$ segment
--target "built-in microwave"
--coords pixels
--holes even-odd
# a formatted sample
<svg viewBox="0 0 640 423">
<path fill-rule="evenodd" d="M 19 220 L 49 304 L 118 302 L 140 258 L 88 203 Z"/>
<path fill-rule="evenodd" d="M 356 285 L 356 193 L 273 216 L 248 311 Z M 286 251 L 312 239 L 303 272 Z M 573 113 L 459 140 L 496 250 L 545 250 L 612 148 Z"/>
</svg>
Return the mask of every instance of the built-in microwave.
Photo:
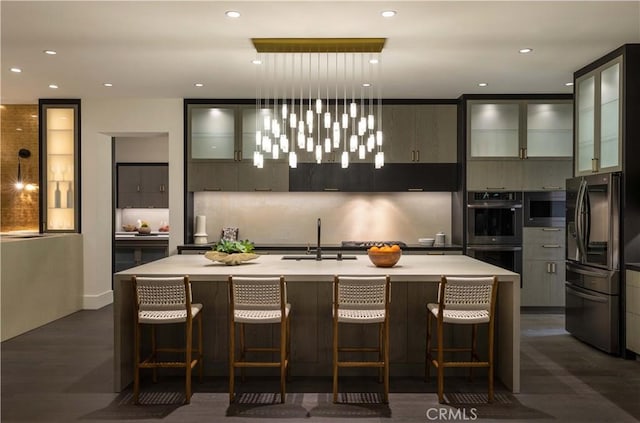
<svg viewBox="0 0 640 423">
<path fill-rule="evenodd" d="M 566 196 L 564 191 L 537 191 L 533 192 L 524 192 L 524 227 L 565 227 L 566 204 L 565 200 Z"/>
</svg>

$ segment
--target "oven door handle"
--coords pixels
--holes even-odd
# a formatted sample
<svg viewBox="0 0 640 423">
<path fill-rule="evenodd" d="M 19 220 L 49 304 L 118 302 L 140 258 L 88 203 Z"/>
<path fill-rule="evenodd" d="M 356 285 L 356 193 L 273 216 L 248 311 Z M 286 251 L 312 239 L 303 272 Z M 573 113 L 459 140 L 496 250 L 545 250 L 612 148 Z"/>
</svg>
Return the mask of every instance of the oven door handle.
<svg viewBox="0 0 640 423">
<path fill-rule="evenodd" d="M 467 250 L 478 251 L 521 251 L 523 247 L 519 246 L 467 246 Z"/>
<path fill-rule="evenodd" d="M 571 295 L 573 295 L 590 301 L 602 303 L 607 303 L 608 299 L 593 295 L 584 293 L 576 288 L 576 287 L 569 283 L 565 283 L 565 286 L 571 291 Z"/>
<path fill-rule="evenodd" d="M 466 206 L 470 209 L 521 209 L 523 204 L 501 203 L 491 203 L 489 204 L 469 204 Z"/>
</svg>

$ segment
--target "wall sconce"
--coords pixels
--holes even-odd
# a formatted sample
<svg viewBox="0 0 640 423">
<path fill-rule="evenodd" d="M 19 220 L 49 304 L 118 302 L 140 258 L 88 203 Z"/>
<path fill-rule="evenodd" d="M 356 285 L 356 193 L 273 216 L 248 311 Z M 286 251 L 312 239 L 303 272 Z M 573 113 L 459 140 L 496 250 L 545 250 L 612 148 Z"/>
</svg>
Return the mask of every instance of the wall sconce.
<svg viewBox="0 0 640 423">
<path fill-rule="evenodd" d="M 18 159 L 17 180 L 14 187 L 18 190 L 21 190 L 25 188 L 30 191 L 35 189 L 33 184 L 27 184 L 25 185 L 22 177 L 21 168 L 21 159 L 26 159 L 32 156 L 30 150 L 22 148 L 18 153 Z"/>
</svg>

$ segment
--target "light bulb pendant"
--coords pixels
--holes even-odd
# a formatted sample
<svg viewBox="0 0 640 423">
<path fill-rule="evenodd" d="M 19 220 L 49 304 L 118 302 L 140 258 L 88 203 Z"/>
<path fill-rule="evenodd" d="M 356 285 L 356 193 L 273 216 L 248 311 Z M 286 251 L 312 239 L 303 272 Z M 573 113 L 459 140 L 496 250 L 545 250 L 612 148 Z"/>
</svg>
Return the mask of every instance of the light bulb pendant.
<svg viewBox="0 0 640 423">
<path fill-rule="evenodd" d="M 289 151 L 289 141 L 287 136 L 283 134 L 281 135 L 280 136 L 280 147 L 282 152 L 284 153 L 288 153 Z"/>
<path fill-rule="evenodd" d="M 378 146 L 382 146 L 383 140 L 383 132 L 379 130 L 376 133 L 376 145 Z"/>
<path fill-rule="evenodd" d="M 331 128 L 331 113 L 329 112 L 325 112 L 324 115 L 324 128 L 327 129 Z"/>
<path fill-rule="evenodd" d="M 259 155 L 260 155 L 259 151 L 254 151 L 253 156 L 253 165 L 257 167 L 259 162 Z"/>
<path fill-rule="evenodd" d="M 349 149 L 351 152 L 355 152 L 357 149 L 358 144 L 358 140 L 357 135 L 353 134 L 350 137 Z"/>
<path fill-rule="evenodd" d="M 339 122 L 335 121 L 333 125 L 333 148 L 335 149 L 339 148 L 340 144 L 340 127 Z"/>
<path fill-rule="evenodd" d="M 342 128 L 347 130 L 349 122 L 349 117 L 347 113 L 343 113 L 342 116 Z"/>
<path fill-rule="evenodd" d="M 367 139 L 367 151 L 370 152 L 374 149 L 375 145 L 375 136 L 372 134 L 370 134 Z"/>
<path fill-rule="evenodd" d="M 309 108 L 306 112 L 306 122 L 308 126 L 312 126 L 314 117 L 313 116 L 313 111 L 310 109 Z"/>
<path fill-rule="evenodd" d="M 269 116 L 265 116 L 263 120 L 263 129 L 266 131 L 270 131 L 271 127 L 271 119 Z"/>
<path fill-rule="evenodd" d="M 289 122 L 290 128 L 296 128 L 297 122 L 297 118 L 296 114 L 292 112 L 289 116 Z"/>
<path fill-rule="evenodd" d="M 307 152 L 313 152 L 314 148 L 314 144 L 313 139 L 312 137 L 308 137 L 307 140 Z"/>
<path fill-rule="evenodd" d="M 324 152 L 326 153 L 330 153 L 332 148 L 332 143 L 330 138 L 325 138 L 324 147 Z"/>
<path fill-rule="evenodd" d="M 263 151 L 268 152 L 272 151 L 271 150 L 272 142 L 271 143 L 271 138 L 267 136 L 264 136 L 263 139 Z"/>
<path fill-rule="evenodd" d="M 256 131 L 256 146 L 261 146 L 262 140 L 262 135 L 260 130 Z"/>
<path fill-rule="evenodd" d="M 342 168 L 348 168 L 349 164 L 349 154 L 347 151 L 343 151 L 341 159 L 341 164 Z"/>
<path fill-rule="evenodd" d="M 304 132 L 298 132 L 297 137 L 297 144 L 299 149 L 304 149 L 306 140 Z"/>
<path fill-rule="evenodd" d="M 258 168 L 263 168 L 264 162 L 264 156 L 260 153 L 259 153 Z"/>
<path fill-rule="evenodd" d="M 365 159 L 366 155 L 366 149 L 364 144 L 360 144 L 358 148 L 358 155 L 360 160 Z"/>
<path fill-rule="evenodd" d="M 318 98 L 315 102 L 315 106 L 316 114 L 321 114 L 322 112 L 322 100 Z"/>
<path fill-rule="evenodd" d="M 367 120 L 367 125 L 369 130 L 373 130 L 375 127 L 375 120 L 374 115 L 370 114 L 369 113 Z"/>
<path fill-rule="evenodd" d="M 289 151 L 289 167 L 292 168 L 297 168 L 297 156 L 295 151 L 291 151 L 290 153 Z"/>
<path fill-rule="evenodd" d="M 272 158 L 277 160 L 279 157 L 279 152 L 280 150 L 279 145 L 278 145 L 274 143 L 272 146 Z"/>
<path fill-rule="evenodd" d="M 316 161 L 319 165 L 322 161 L 322 146 L 319 144 L 318 143 L 315 147 L 315 155 Z"/>
<path fill-rule="evenodd" d="M 357 117 L 357 105 L 355 102 L 351 102 L 350 105 L 350 117 L 353 118 Z"/>
<path fill-rule="evenodd" d="M 365 134 L 367 125 L 366 118 L 363 117 L 359 120 L 358 125 L 358 134 L 359 136 L 363 136 Z"/>
<path fill-rule="evenodd" d="M 283 103 L 282 106 L 282 117 L 285 121 L 287 118 L 288 112 L 288 108 L 287 103 Z"/>
<path fill-rule="evenodd" d="M 279 138 L 280 136 L 280 124 L 279 122 L 274 120 L 272 124 L 272 131 L 275 138 Z"/>
</svg>

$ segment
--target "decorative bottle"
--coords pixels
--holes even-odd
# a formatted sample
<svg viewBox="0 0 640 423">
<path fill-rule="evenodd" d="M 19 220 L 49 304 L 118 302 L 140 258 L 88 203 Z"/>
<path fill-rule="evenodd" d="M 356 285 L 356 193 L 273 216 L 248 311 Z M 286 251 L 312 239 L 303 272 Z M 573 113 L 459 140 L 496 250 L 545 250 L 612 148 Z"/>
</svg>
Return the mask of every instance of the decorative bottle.
<svg viewBox="0 0 640 423">
<path fill-rule="evenodd" d="M 68 188 L 66 194 L 66 207 L 69 208 L 73 208 L 73 192 L 72 183 L 70 180 L 68 183 Z"/>
<path fill-rule="evenodd" d="M 56 187 L 54 195 L 54 207 L 56 208 L 60 208 L 61 206 L 61 192 L 59 188 L 59 181 L 56 181 Z"/>
</svg>

